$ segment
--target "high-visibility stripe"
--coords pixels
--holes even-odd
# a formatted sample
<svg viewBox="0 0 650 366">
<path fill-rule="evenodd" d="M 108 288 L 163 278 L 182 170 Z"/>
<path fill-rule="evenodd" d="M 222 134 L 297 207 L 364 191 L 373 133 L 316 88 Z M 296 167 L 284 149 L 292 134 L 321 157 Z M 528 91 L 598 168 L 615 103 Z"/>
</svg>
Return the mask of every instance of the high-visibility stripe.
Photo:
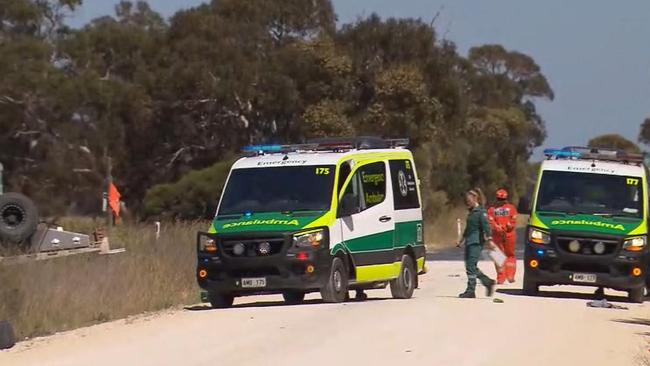
<svg viewBox="0 0 650 366">
<path fill-rule="evenodd" d="M 423 257 L 419 258 L 418 257 L 416 261 L 417 263 L 417 268 L 418 272 L 422 271 L 424 268 L 425 258 Z"/>
<path fill-rule="evenodd" d="M 357 282 L 369 282 L 387 280 L 397 278 L 400 272 L 401 262 L 396 262 L 389 264 L 382 264 L 376 265 L 360 266 L 356 268 L 356 277 Z"/>
</svg>

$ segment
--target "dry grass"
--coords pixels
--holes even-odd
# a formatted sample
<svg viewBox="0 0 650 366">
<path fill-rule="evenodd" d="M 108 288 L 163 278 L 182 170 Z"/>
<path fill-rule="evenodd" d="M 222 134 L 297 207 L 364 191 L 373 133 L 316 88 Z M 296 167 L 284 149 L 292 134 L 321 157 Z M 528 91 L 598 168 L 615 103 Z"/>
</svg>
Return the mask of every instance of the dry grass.
<svg viewBox="0 0 650 366">
<path fill-rule="evenodd" d="M 467 214 L 467 208 L 460 206 L 447 209 L 447 212 L 439 214 L 437 219 L 426 221 L 425 228 L 425 240 L 428 248 L 433 250 L 455 246 L 455 244 L 458 238 L 457 233 L 457 219 L 460 219 L 464 226 L 464 224 Z"/>
<path fill-rule="evenodd" d="M 179 305 L 195 303 L 199 300 L 199 291 L 195 279 L 195 233 L 208 227 L 205 223 L 193 224 L 164 224 L 160 239 L 156 241 L 152 226 L 124 226 L 114 229 L 111 235 L 111 246 L 127 247 L 126 253 L 104 256 L 96 254 L 78 255 L 43 261 L 0 266 L 0 319 L 7 319 L 13 324 L 20 339 L 66 330 L 149 311 L 154 311 Z"/>
</svg>

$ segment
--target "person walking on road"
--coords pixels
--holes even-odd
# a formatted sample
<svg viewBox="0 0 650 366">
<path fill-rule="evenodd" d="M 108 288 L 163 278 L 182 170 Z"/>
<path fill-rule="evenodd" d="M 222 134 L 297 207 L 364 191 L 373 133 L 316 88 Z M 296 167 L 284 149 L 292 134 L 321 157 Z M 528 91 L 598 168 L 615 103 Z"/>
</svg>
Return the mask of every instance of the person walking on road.
<svg viewBox="0 0 650 366">
<path fill-rule="evenodd" d="M 485 197 L 480 189 L 476 188 L 468 191 L 465 195 L 465 201 L 469 211 L 463 237 L 461 241 L 457 245 L 465 244 L 464 256 L 466 272 L 468 277 L 466 290 L 458 296 L 461 298 L 476 298 L 475 290 L 478 279 L 486 289 L 487 296 L 491 297 L 494 291 L 495 281 L 486 276 L 477 266 L 483 247 L 486 241 L 491 241 L 491 231 L 486 210 L 484 209 Z"/>
<path fill-rule="evenodd" d="M 508 202 L 508 192 L 504 189 L 500 189 L 496 191 L 496 204 L 488 209 L 488 215 L 493 235 L 493 239 L 496 245 L 507 257 L 504 267 L 497 268 L 497 284 L 503 284 L 507 278 L 510 283 L 515 282 L 516 264 L 515 250 L 516 238 L 516 230 L 517 211 L 514 205 Z"/>
</svg>

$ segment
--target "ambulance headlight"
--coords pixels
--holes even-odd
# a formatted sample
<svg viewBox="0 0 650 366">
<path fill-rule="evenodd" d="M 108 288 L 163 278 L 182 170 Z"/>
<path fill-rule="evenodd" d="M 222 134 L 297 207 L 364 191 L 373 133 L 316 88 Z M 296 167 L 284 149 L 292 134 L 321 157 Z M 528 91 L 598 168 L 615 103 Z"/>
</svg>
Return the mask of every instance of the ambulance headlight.
<svg viewBox="0 0 650 366">
<path fill-rule="evenodd" d="M 635 237 L 626 239 L 624 242 L 623 248 L 629 251 L 641 251 L 645 248 L 647 240 L 647 236 L 638 236 L 640 237 Z"/>
<path fill-rule="evenodd" d="M 199 236 L 198 245 L 198 250 L 199 252 L 210 253 L 217 253 L 217 246 L 215 240 L 210 236 L 204 234 L 200 234 Z"/>
<path fill-rule="evenodd" d="M 294 246 L 302 248 L 306 248 L 309 247 L 314 248 L 318 248 L 326 245 L 326 233 L 324 229 L 315 230 L 294 234 L 293 241 Z"/>
<path fill-rule="evenodd" d="M 543 245 L 549 244 L 551 240 L 550 234 L 544 231 L 535 228 L 531 228 L 529 232 L 529 240 L 531 243 Z"/>
</svg>

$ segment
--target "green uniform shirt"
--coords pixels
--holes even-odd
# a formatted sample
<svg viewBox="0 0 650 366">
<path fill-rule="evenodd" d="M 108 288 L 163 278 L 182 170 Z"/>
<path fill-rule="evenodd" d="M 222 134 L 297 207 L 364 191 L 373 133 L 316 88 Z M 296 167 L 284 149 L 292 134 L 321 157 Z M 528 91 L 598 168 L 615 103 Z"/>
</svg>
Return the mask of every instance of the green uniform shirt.
<svg viewBox="0 0 650 366">
<path fill-rule="evenodd" d="M 465 230 L 463 236 L 466 245 L 478 244 L 483 245 L 486 237 L 491 238 L 491 229 L 488 220 L 486 210 L 481 206 L 477 206 L 470 211 L 468 215 Z"/>
</svg>

